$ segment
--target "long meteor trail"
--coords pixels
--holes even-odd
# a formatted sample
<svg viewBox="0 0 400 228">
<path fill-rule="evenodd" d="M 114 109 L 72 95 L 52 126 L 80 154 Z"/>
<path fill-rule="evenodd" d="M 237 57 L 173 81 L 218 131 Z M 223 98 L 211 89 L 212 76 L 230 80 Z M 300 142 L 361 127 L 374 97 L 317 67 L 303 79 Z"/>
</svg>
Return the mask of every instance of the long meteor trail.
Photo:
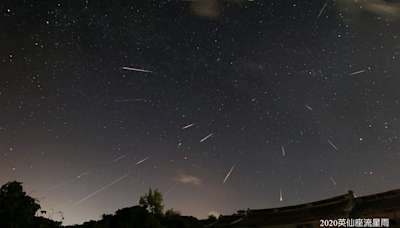
<svg viewBox="0 0 400 228">
<path fill-rule="evenodd" d="M 77 205 L 82 202 L 94 195 L 110 186 L 122 179 L 131 173 L 132 172 L 130 172 L 126 174 L 113 182 L 99 190 L 90 195 L 86 197 L 80 201 L 74 204 L 72 207 Z"/>
<path fill-rule="evenodd" d="M 146 157 L 146 158 L 136 163 L 135 166 L 143 162 L 149 158 L 150 157 Z"/>
<path fill-rule="evenodd" d="M 316 22 L 320 16 L 325 8 L 328 2 L 326 2 L 325 5 L 324 5 L 316 19 Z"/>
<path fill-rule="evenodd" d="M 336 184 L 336 183 L 332 177 L 330 176 L 331 179 L 334 184 L 335 186 Z"/>
<path fill-rule="evenodd" d="M 114 162 L 126 156 L 127 155 L 124 155 L 120 157 L 112 161 Z"/>
<path fill-rule="evenodd" d="M 176 183 L 170 190 L 166 193 L 165 194 L 163 197 L 165 198 L 177 185 Z"/>
<path fill-rule="evenodd" d="M 53 189 L 61 186 L 70 182 L 76 178 L 72 179 L 68 181 L 67 181 L 55 186 L 48 189 L 45 191 L 49 191 Z"/>
<path fill-rule="evenodd" d="M 333 147 L 337 150 L 337 148 L 331 141 L 327 140 L 331 145 Z"/>
<path fill-rule="evenodd" d="M 123 100 L 115 100 L 115 102 L 127 102 L 138 101 L 142 101 L 146 99 L 125 99 Z"/>
<path fill-rule="evenodd" d="M 133 71 L 144 72 L 150 73 L 154 73 L 156 72 L 142 69 L 140 69 L 128 67 L 122 67 L 122 69 Z"/>
<path fill-rule="evenodd" d="M 237 163 L 235 163 L 227 175 L 223 182 L 224 183 L 225 183 L 227 179 L 230 175 L 234 168 L 236 164 Z"/>
<path fill-rule="evenodd" d="M 67 181 L 55 186 L 48 189 L 45 191 L 49 191 L 53 189 L 61 186 L 70 182 L 83 176 L 84 175 L 85 175 L 94 170 L 93 168 L 92 170 L 90 170 L 80 175 L 75 178 L 71 179 L 72 180 Z"/>
<path fill-rule="evenodd" d="M 193 123 L 191 124 L 190 124 L 186 126 L 182 127 L 182 129 L 185 129 L 191 127 L 197 123 Z"/>
<path fill-rule="evenodd" d="M 365 72 L 365 70 L 361 70 L 361 71 L 354 72 L 349 74 L 349 75 L 353 75 Z"/>
<path fill-rule="evenodd" d="M 200 142 L 203 142 L 204 141 L 213 135 L 215 133 L 212 133 L 210 134 L 201 140 Z"/>
</svg>

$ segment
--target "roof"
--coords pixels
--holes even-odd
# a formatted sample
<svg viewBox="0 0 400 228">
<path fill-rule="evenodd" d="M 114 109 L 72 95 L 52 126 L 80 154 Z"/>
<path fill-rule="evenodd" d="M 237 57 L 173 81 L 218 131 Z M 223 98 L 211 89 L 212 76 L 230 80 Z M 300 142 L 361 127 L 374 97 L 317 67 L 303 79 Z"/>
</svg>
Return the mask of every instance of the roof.
<svg viewBox="0 0 400 228">
<path fill-rule="evenodd" d="M 358 217 L 369 214 L 374 213 L 386 212 L 395 210 L 399 210 L 400 206 L 400 189 L 390 191 L 366 196 L 355 199 L 355 206 L 351 212 L 351 215 L 358 216 Z"/>
<path fill-rule="evenodd" d="M 359 217 L 368 215 L 370 216 L 376 213 L 396 210 L 400 210 L 400 189 L 390 191 L 362 197 L 357 198 L 353 191 L 348 191 L 348 194 L 310 203 L 292 206 L 277 208 L 250 210 L 245 216 L 241 215 L 221 216 L 219 220 L 207 227 L 247 227 L 256 226 L 264 224 L 273 225 L 298 223 L 323 219 L 332 218 L 355 216 Z"/>
<path fill-rule="evenodd" d="M 246 217 L 238 221 L 232 222 L 237 226 L 252 226 L 262 224 L 267 224 L 272 225 L 294 223 L 320 219 L 328 216 L 347 217 L 349 204 L 351 204 L 350 198 L 347 194 L 344 195 L 317 202 L 286 207 L 273 209 L 259 210 L 252 210 L 248 213 Z"/>
</svg>

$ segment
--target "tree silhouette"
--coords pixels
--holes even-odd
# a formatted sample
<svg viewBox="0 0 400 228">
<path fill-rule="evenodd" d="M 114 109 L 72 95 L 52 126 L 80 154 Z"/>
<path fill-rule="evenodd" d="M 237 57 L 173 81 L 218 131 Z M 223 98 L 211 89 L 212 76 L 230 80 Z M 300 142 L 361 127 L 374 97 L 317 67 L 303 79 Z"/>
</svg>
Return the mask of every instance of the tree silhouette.
<svg viewBox="0 0 400 228">
<path fill-rule="evenodd" d="M 31 197 L 27 195 L 23 190 L 21 182 L 13 181 L 14 182 L 9 182 L 2 186 L 0 190 L 0 227 L 3 228 L 38 227 L 44 228 L 47 227 L 60 227 L 61 222 L 55 222 L 51 220 L 41 217 L 35 217 L 36 212 L 41 208 L 38 200 Z M 47 212 L 41 211 L 42 214 Z"/>
<path fill-rule="evenodd" d="M 140 205 L 147 209 L 152 213 L 156 215 L 162 215 L 163 213 L 163 211 L 164 205 L 161 205 L 163 200 L 163 197 L 161 193 L 156 189 L 153 194 L 151 187 L 149 190 L 149 195 L 145 194 L 145 196 L 141 196 L 140 198 L 139 205 Z"/>
<path fill-rule="evenodd" d="M 117 217 L 117 222 L 115 227 L 126 228 L 130 227 L 151 228 L 160 228 L 162 227 L 156 216 L 155 216 L 142 207 L 138 206 L 136 206 L 129 208 L 125 208 L 121 210 L 118 210 L 115 214 L 116 219 Z"/>
<path fill-rule="evenodd" d="M 166 211 L 165 216 L 181 216 L 181 212 L 179 211 L 174 211 L 172 207 L 171 209 L 170 209 Z"/>
<path fill-rule="evenodd" d="M 9 182 L 3 186 L 0 190 L 0 224 L 5 224 L 6 227 L 23 227 L 32 224 L 35 217 L 36 211 L 40 209 L 40 205 L 38 204 L 36 200 L 31 197 L 26 195 L 21 185 L 23 183 L 14 181 L 15 182 Z"/>
</svg>

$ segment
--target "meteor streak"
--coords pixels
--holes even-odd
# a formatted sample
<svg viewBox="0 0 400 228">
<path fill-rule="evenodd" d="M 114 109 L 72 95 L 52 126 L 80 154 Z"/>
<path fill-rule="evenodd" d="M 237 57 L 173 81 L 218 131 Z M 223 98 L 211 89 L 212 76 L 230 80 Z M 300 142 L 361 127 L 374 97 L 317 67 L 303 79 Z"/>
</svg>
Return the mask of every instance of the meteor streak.
<svg viewBox="0 0 400 228">
<path fill-rule="evenodd" d="M 328 2 L 326 2 L 325 5 L 324 5 L 316 19 L 316 22 L 322 13 Z"/>
<path fill-rule="evenodd" d="M 223 182 L 224 184 L 225 182 L 230 175 L 236 164 L 236 162 L 229 172 Z"/>
<path fill-rule="evenodd" d="M 129 173 L 128 173 L 116 180 L 110 184 L 97 191 L 81 200 L 81 201 L 78 202 L 73 205 L 72 206 L 72 207 L 75 206 L 80 203 L 94 195 L 110 186 L 115 183 L 122 179 L 131 173 L 130 171 Z"/>
<path fill-rule="evenodd" d="M 331 145 L 333 147 L 337 150 L 337 148 L 333 143 L 328 140 L 327 140 Z"/>
<path fill-rule="evenodd" d="M 284 200 L 282 198 L 282 189 L 280 189 L 280 201 Z"/>
<path fill-rule="evenodd" d="M 282 151 L 284 157 L 285 155 L 284 147 L 282 145 Z"/>
<path fill-rule="evenodd" d="M 128 67 L 122 67 L 122 69 L 133 71 L 146 72 L 150 73 L 154 73 L 156 72 L 142 69 L 140 69 Z"/>
<path fill-rule="evenodd" d="M 94 170 L 93 168 L 92 170 L 90 170 L 80 175 L 75 178 L 71 179 L 72 180 L 67 181 L 55 186 L 48 189 L 45 191 L 49 191 L 55 188 L 59 187 L 72 181 L 79 178 L 84 175 L 89 173 L 90 172 Z"/>
<path fill-rule="evenodd" d="M 115 102 L 125 102 L 138 101 L 142 101 L 146 99 L 126 99 L 124 100 L 115 100 Z"/>
<path fill-rule="evenodd" d="M 171 188 L 163 197 L 165 198 L 177 185 L 177 184 Z"/>
<path fill-rule="evenodd" d="M 361 71 L 354 72 L 348 75 L 353 75 L 365 72 L 365 70 L 361 70 Z"/>
<path fill-rule="evenodd" d="M 59 187 L 72 181 L 73 180 L 75 179 L 73 179 L 68 181 L 67 181 L 55 186 L 48 189 L 45 191 L 49 191 L 55 188 Z"/>
<path fill-rule="evenodd" d="M 120 157 L 112 161 L 114 162 L 126 156 L 127 155 L 124 155 Z"/>
<path fill-rule="evenodd" d="M 197 123 L 193 123 L 191 124 L 190 124 L 186 126 L 185 126 L 181 129 L 185 129 L 190 127 L 196 124 Z"/>
<path fill-rule="evenodd" d="M 201 140 L 200 142 L 203 142 L 204 141 L 213 135 L 215 133 L 212 133 L 210 134 Z"/>
<path fill-rule="evenodd" d="M 304 105 L 310 110 L 314 110 L 312 108 L 307 105 Z"/>
<path fill-rule="evenodd" d="M 330 176 L 331 179 L 334 184 L 335 186 L 336 184 L 332 177 Z"/>
<path fill-rule="evenodd" d="M 91 170 L 84 173 L 76 177 L 79 178 L 84 175 L 89 173 L 90 172 L 94 170 L 95 169 L 91 169 Z"/>
<path fill-rule="evenodd" d="M 143 162 L 149 158 L 150 157 L 146 157 L 146 158 L 136 163 L 135 165 L 137 165 Z"/>
</svg>

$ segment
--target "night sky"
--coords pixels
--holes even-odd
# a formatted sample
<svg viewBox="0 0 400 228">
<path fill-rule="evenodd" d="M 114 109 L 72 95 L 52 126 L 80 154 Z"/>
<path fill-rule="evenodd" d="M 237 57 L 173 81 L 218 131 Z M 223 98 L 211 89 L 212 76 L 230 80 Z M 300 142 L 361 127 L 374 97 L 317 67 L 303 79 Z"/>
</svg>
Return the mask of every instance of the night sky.
<svg viewBox="0 0 400 228">
<path fill-rule="evenodd" d="M 316 201 L 344 194 L 350 189 L 361 196 L 400 188 L 400 120 L 400 5 L 397 1 L 371 0 L 287 1 L 243 2 L 238 1 L 166 2 L 154 0 L 147 3 L 132 1 L 90 0 L 10 1 L 0 4 L 0 185 L 16 180 L 23 183 L 24 191 L 32 197 L 39 199 L 42 209 L 47 210 L 54 220 L 60 221 L 62 211 L 65 225 L 100 219 L 101 214 L 113 214 L 116 210 L 137 205 L 141 196 L 156 188 L 164 195 L 165 210 L 172 208 L 201 219 L 212 213 L 231 214 L 240 209 L 261 209 L 288 206 Z"/>
</svg>

